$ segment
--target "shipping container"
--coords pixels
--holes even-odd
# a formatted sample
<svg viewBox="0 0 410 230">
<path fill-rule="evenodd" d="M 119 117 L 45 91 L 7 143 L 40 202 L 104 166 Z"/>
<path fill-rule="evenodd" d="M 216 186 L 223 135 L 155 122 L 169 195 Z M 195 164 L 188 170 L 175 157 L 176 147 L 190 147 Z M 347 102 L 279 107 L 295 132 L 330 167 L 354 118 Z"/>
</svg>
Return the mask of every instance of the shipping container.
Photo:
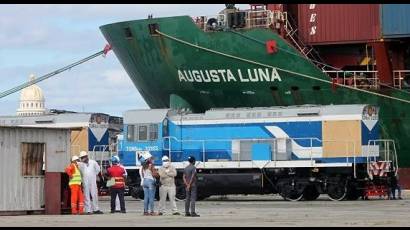
<svg viewBox="0 0 410 230">
<path fill-rule="evenodd" d="M 357 43 L 362 43 L 376 40 L 380 38 L 380 4 L 299 4 L 298 9 L 298 30 L 300 38 L 307 44 L 314 45 L 336 44 Z"/>
<path fill-rule="evenodd" d="M 410 4 L 382 4 L 381 10 L 382 32 L 383 37 L 388 38 L 410 37 Z"/>
<path fill-rule="evenodd" d="M 70 131 L 66 129 L 25 128 L 21 127 L 10 127 L 0 126 L 0 155 L 1 159 L 0 164 L 0 214 L 5 212 L 28 211 L 40 211 L 44 210 L 45 204 L 52 194 L 45 199 L 45 175 L 50 172 L 60 173 L 64 172 L 64 168 L 70 161 Z M 54 188 L 58 185 L 53 184 Z"/>
</svg>

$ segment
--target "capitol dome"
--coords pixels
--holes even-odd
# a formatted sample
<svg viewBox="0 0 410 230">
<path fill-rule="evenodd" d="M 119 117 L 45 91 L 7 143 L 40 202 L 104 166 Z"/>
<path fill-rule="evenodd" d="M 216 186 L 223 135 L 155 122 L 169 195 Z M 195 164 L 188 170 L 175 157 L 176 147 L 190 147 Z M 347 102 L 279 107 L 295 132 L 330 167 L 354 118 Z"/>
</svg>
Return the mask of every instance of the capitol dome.
<svg viewBox="0 0 410 230">
<path fill-rule="evenodd" d="M 45 101 L 43 93 L 41 88 L 34 84 L 30 86 L 25 88 L 21 91 L 20 98 L 20 106 L 18 110 L 17 111 L 17 115 L 21 116 L 25 116 L 42 115 L 45 113 Z M 30 76 L 30 81 L 34 81 L 35 77 L 32 73 Z"/>
</svg>

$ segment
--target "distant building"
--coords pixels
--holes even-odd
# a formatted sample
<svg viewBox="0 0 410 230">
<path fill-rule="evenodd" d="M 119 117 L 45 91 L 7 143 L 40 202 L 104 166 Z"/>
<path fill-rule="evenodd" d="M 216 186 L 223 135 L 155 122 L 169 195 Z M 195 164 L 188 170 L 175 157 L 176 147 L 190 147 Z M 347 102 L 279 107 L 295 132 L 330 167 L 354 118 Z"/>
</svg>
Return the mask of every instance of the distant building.
<svg viewBox="0 0 410 230">
<path fill-rule="evenodd" d="M 21 91 L 19 109 L 17 109 L 17 115 L 20 116 L 33 116 L 44 115 L 46 111 L 45 108 L 45 99 L 41 88 L 35 84 L 25 88 Z M 33 81 L 35 79 L 35 75 L 31 73 L 29 81 Z"/>
</svg>

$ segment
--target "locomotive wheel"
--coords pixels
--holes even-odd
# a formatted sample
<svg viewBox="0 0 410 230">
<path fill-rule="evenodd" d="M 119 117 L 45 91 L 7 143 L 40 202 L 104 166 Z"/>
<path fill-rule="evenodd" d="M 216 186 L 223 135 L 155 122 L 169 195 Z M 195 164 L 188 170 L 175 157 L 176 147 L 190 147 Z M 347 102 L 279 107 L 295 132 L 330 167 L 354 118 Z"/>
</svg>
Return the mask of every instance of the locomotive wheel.
<svg viewBox="0 0 410 230">
<path fill-rule="evenodd" d="M 304 201 L 305 200 L 309 201 L 316 200 L 320 195 L 320 193 L 319 193 L 314 185 L 309 185 L 304 189 L 303 194 Z"/>
<path fill-rule="evenodd" d="M 347 187 L 345 182 L 340 180 L 335 183 L 331 183 L 329 184 L 327 189 L 327 193 L 330 199 L 334 201 L 340 201 L 344 199 L 346 197 L 347 193 Z"/>
<path fill-rule="evenodd" d="M 285 199 L 283 200 L 292 201 L 298 201 L 302 199 L 303 197 L 304 184 L 299 183 L 293 179 L 288 179 L 278 183 L 279 185 L 280 192 L 279 194 Z"/>
</svg>

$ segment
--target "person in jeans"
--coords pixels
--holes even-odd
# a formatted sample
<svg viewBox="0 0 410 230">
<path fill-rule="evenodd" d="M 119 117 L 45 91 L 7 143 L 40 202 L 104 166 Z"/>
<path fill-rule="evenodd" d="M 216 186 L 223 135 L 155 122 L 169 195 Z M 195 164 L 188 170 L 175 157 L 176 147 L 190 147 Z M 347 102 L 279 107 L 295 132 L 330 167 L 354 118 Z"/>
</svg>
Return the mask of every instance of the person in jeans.
<svg viewBox="0 0 410 230">
<path fill-rule="evenodd" d="M 185 186 L 186 191 L 185 208 L 185 216 L 199 217 L 201 215 L 198 215 L 195 211 L 195 203 L 197 196 L 197 177 L 195 163 L 195 158 L 191 155 L 188 159 L 189 164 L 184 170 L 183 179 Z M 191 208 L 191 212 L 189 212 L 189 208 Z"/>
<path fill-rule="evenodd" d="M 150 157 L 142 162 L 142 166 L 139 171 L 142 185 L 144 192 L 144 215 L 153 215 L 151 216 L 157 215 L 154 211 L 154 203 L 156 188 L 156 179 L 154 178 L 158 177 L 158 173 L 154 166 L 153 162 L 152 157 Z"/>
<path fill-rule="evenodd" d="M 124 196 L 125 188 L 125 181 L 124 176 L 125 172 L 124 168 L 119 165 L 119 159 L 117 156 L 113 156 L 111 160 L 112 161 L 112 165 L 111 167 L 107 169 L 107 176 L 115 179 L 115 184 L 110 188 L 111 198 L 111 213 L 115 213 L 116 203 L 116 199 L 117 195 L 118 195 L 120 202 L 121 213 L 126 213 L 125 206 Z"/>
<path fill-rule="evenodd" d="M 172 214 L 175 215 L 181 215 L 178 211 L 175 199 L 176 192 L 175 179 L 177 172 L 175 168 L 171 163 L 167 155 L 162 157 L 163 165 L 159 170 L 160 180 L 159 196 L 160 194 L 159 211 L 158 215 L 162 215 L 165 209 L 166 200 L 168 195 L 171 204 L 172 210 Z"/>
</svg>

